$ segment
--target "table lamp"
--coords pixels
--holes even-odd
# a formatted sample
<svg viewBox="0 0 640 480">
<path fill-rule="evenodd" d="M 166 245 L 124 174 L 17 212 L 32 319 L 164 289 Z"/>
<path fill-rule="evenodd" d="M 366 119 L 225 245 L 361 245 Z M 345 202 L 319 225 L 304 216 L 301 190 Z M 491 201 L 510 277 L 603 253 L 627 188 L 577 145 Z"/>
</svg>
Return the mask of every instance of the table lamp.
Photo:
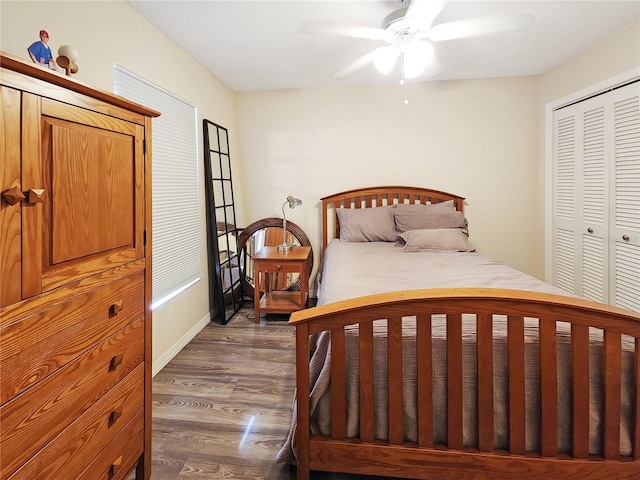
<svg viewBox="0 0 640 480">
<path fill-rule="evenodd" d="M 287 203 L 292 210 L 297 206 L 302 204 L 301 200 L 290 195 L 289 195 L 284 203 L 282 207 L 283 219 L 283 243 L 277 247 L 278 252 L 287 252 L 291 250 L 294 246 L 293 244 L 287 244 L 287 232 L 286 227 L 287 223 L 285 211 L 285 207 Z"/>
</svg>

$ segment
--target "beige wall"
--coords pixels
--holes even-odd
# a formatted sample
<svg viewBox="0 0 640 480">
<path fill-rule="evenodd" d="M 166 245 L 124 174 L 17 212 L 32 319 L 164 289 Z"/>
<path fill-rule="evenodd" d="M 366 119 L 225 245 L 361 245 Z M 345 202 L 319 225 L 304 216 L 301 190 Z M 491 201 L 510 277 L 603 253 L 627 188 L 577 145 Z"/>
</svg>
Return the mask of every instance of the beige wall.
<svg viewBox="0 0 640 480">
<path fill-rule="evenodd" d="M 540 92 L 542 105 L 582 90 L 640 66 L 640 22 L 636 22 L 609 36 L 591 48 L 540 77 Z"/>
<path fill-rule="evenodd" d="M 92 2 L 58 2 L 4 1 L 0 3 L 1 32 L 0 43 L 3 51 L 28 59 L 27 47 L 36 40 L 40 29 L 48 30 L 54 59 L 59 45 L 70 44 L 76 47 L 80 54 L 78 74 L 73 78 L 104 90 L 113 91 L 113 63 L 117 64 L 141 76 L 197 106 L 198 118 L 198 163 L 202 179 L 202 118 L 207 118 L 230 129 L 231 152 L 235 151 L 235 139 L 234 93 L 218 80 L 123 1 Z M 202 261 L 201 262 L 202 280 L 178 297 L 157 309 L 153 315 L 153 354 L 155 371 L 170 359 L 208 320 L 208 290 L 204 194 L 200 197 Z M 241 196 L 241 186 L 235 192 Z"/>
<path fill-rule="evenodd" d="M 540 276 L 543 271 L 543 234 L 533 229 L 532 218 L 542 215 L 538 176 L 538 79 L 533 77 L 481 80 L 409 83 L 409 105 L 403 103 L 403 90 L 400 86 L 338 87 L 236 94 L 238 149 L 246 175 L 244 179 L 248 222 L 270 216 L 281 216 L 280 208 L 288 193 L 300 197 L 304 205 L 288 213 L 288 218 L 299 225 L 309 236 L 317 254 L 321 243 L 319 199 L 328 194 L 362 186 L 385 185 L 427 186 L 467 197 L 466 212 L 470 225 L 470 239 L 478 250 L 533 275 Z"/>
</svg>

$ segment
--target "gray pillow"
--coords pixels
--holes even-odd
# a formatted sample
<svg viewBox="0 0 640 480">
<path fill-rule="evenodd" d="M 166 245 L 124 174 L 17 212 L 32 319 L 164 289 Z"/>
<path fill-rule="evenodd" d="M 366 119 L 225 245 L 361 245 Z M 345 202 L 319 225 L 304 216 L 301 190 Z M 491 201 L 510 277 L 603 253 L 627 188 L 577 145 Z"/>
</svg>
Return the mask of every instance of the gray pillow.
<svg viewBox="0 0 640 480">
<path fill-rule="evenodd" d="M 366 208 L 357 209 L 341 208 L 336 209 L 338 219 L 340 228 L 340 240 L 347 242 L 370 242 L 375 241 L 392 242 L 396 242 L 396 237 L 393 213 L 393 208 L 389 206 Z"/>
<path fill-rule="evenodd" d="M 408 252 L 431 251 L 452 252 L 470 252 L 476 250 L 469 242 L 466 234 L 463 229 L 455 228 L 446 228 L 444 229 L 431 229 L 413 230 L 405 232 L 398 237 L 405 242 L 403 251 Z"/>
<path fill-rule="evenodd" d="M 394 214 L 396 232 L 400 233 L 413 230 L 451 228 L 462 228 L 466 229 L 468 225 L 467 221 L 462 212 L 442 209 L 420 210 L 396 210 Z"/>
</svg>

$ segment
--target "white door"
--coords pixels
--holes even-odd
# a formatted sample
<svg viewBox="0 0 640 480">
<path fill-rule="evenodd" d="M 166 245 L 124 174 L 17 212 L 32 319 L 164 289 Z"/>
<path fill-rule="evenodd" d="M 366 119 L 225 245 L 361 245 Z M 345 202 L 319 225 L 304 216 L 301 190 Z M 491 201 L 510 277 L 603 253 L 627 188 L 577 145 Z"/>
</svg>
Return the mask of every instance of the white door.
<svg viewBox="0 0 640 480">
<path fill-rule="evenodd" d="M 602 95 L 555 111 L 554 117 L 555 150 L 554 155 L 554 243 L 555 247 L 554 270 L 554 281 L 556 285 L 570 292 L 596 301 L 608 302 L 608 282 L 608 231 L 609 199 L 608 177 L 608 136 L 606 132 L 607 112 Z"/>
<path fill-rule="evenodd" d="M 589 299 L 640 311 L 640 81 L 554 111 L 554 160 L 553 235 L 554 247 L 553 282 L 561 288 Z"/>
<path fill-rule="evenodd" d="M 640 81 L 612 92 L 613 130 L 611 173 L 612 181 L 610 242 L 612 263 L 610 271 L 612 280 L 610 287 L 610 303 L 621 307 L 640 312 Z"/>
</svg>

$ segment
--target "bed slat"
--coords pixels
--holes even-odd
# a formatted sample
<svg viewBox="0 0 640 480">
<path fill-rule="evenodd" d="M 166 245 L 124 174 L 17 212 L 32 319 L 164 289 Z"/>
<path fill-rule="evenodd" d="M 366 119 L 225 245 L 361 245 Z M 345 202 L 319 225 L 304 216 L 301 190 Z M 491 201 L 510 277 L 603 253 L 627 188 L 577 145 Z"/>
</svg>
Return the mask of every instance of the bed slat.
<svg viewBox="0 0 640 480">
<path fill-rule="evenodd" d="M 346 437 L 346 427 L 345 364 L 345 336 L 343 327 L 331 329 L 331 411 L 332 409 L 331 418 L 332 438 L 335 440 L 344 440 Z"/>
<path fill-rule="evenodd" d="M 421 447 L 433 447 L 433 406 L 432 391 L 433 385 L 432 374 L 433 370 L 432 363 L 432 324 L 430 315 L 421 314 L 417 316 L 417 342 L 416 346 L 417 380 L 418 414 L 418 445 Z"/>
<path fill-rule="evenodd" d="M 508 316 L 507 332 L 509 381 L 508 385 L 509 403 L 509 440 L 510 452 L 517 455 L 524 455 L 526 449 L 525 408 L 525 363 L 524 340 L 524 317 Z"/>
<path fill-rule="evenodd" d="M 492 315 L 486 314 L 481 314 L 477 316 L 477 398 L 478 404 L 477 408 L 478 412 L 478 449 L 483 452 L 492 452 L 494 448 L 493 385 L 493 350 L 492 346 L 493 340 L 493 326 Z"/>
<path fill-rule="evenodd" d="M 310 393 L 309 376 L 310 372 L 309 361 L 310 357 L 309 338 L 309 324 L 296 326 L 296 382 L 298 399 L 303 399 L 303 401 L 298 400 L 297 409 L 297 422 L 298 428 L 305 432 L 309 431 L 310 425 Z M 309 465 L 310 459 L 310 440 L 309 435 L 300 435 L 298 438 L 298 448 L 297 459 L 300 465 Z M 298 473 L 297 480 L 307 480 L 309 477 L 309 470 L 301 468 Z"/>
<path fill-rule="evenodd" d="M 454 449 L 462 449 L 463 443 L 463 419 L 462 414 L 463 410 L 462 393 L 462 325 L 461 314 L 448 314 L 447 319 L 447 416 L 448 447 Z"/>
<path fill-rule="evenodd" d="M 392 318 L 388 320 L 387 334 L 388 356 L 388 388 L 389 410 L 388 420 L 389 422 L 389 443 L 393 445 L 402 445 L 403 441 L 403 390 L 402 385 L 403 381 L 402 368 L 402 318 Z"/>
<path fill-rule="evenodd" d="M 617 459 L 619 455 L 620 437 L 621 373 L 621 335 L 615 332 L 605 331 L 604 336 L 604 361 L 603 370 L 605 374 L 604 399 L 604 456 L 605 460 L 610 460 Z"/>
<path fill-rule="evenodd" d="M 540 378 L 541 426 L 540 430 L 541 434 L 541 455 L 549 457 L 557 456 L 558 452 L 558 439 L 557 382 L 557 355 L 556 322 L 548 319 L 539 319 L 540 366 Z"/>
<path fill-rule="evenodd" d="M 359 324 L 359 357 L 360 369 L 359 373 L 360 377 L 360 440 L 367 443 L 373 443 L 374 439 L 374 405 L 373 356 L 373 324 L 369 322 Z"/>
<path fill-rule="evenodd" d="M 589 329 L 587 326 L 574 324 L 571 329 L 572 373 L 573 403 L 573 454 L 574 458 L 588 458 L 589 454 Z"/>
</svg>

